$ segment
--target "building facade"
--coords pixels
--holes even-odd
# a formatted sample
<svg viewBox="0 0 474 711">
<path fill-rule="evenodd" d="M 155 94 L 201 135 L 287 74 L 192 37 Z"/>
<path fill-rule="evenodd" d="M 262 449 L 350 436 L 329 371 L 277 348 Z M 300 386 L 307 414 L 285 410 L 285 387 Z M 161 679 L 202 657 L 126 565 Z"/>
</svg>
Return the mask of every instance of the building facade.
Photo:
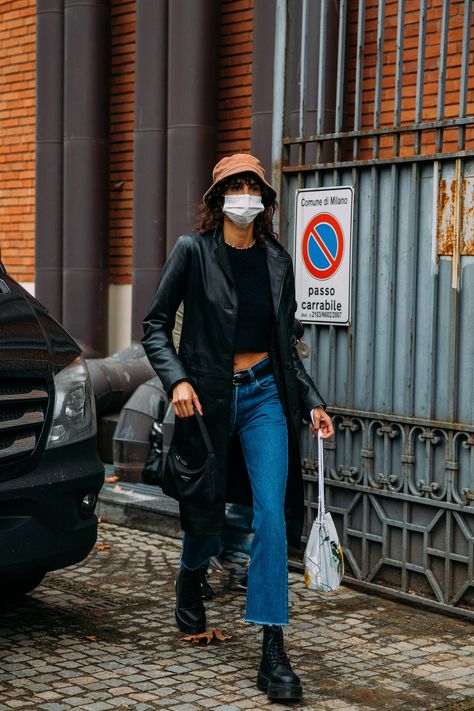
<svg viewBox="0 0 474 711">
<path fill-rule="evenodd" d="M 215 0 L 88 0 L 16 0 L 0 7 L 0 245 L 2 259 L 11 273 L 37 295 L 76 337 L 104 354 L 140 338 L 140 324 L 162 266 L 179 233 L 192 229 L 193 215 L 217 158 L 238 151 L 258 154 L 280 195 L 280 240 L 294 253 L 295 192 L 302 188 L 353 186 L 354 194 L 351 319 L 347 327 L 307 325 L 305 339 L 312 344 L 308 367 L 319 383 L 324 383 L 337 427 L 336 443 L 328 445 L 327 483 L 332 511 L 343 534 L 348 573 L 364 586 L 472 617 L 474 605 L 474 358 L 474 82 L 472 1 L 468 0 Z M 315 511 L 314 453 L 308 440 L 306 452 L 308 523 Z"/>
</svg>

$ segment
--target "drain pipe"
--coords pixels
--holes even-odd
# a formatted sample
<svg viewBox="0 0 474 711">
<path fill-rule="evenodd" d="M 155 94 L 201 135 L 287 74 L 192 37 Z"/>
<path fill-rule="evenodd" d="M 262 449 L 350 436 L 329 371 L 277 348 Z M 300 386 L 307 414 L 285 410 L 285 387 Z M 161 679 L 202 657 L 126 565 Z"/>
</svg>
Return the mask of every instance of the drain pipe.
<svg viewBox="0 0 474 711">
<path fill-rule="evenodd" d="M 217 134 L 217 46 L 219 39 L 218 22 L 220 11 L 220 3 L 207 0 L 172 0 L 169 7 L 168 124 L 167 237 L 167 248 L 168 254 L 179 235 L 190 231 L 194 223 L 196 207 L 211 181 L 211 174 L 216 156 Z"/>
<path fill-rule="evenodd" d="M 94 393 L 97 414 L 99 415 L 109 412 L 118 412 L 123 406 L 139 385 L 148 380 L 157 377 L 144 352 L 143 347 L 139 344 L 131 344 L 133 345 L 108 357 L 87 359 L 87 365 Z"/>
<path fill-rule="evenodd" d="M 35 251 L 35 295 L 48 309 L 56 319 L 62 320 L 62 289 L 63 189 L 63 89 L 64 67 L 64 0 L 37 0 L 36 47 L 36 80 L 37 88 L 36 111 L 36 178 Z"/>
<path fill-rule="evenodd" d="M 274 34 L 267 28 L 275 26 L 275 0 L 260 0 L 254 4 L 254 23 L 253 40 L 252 89 L 251 140 L 252 153 L 259 158 L 268 176 L 272 175 L 272 118 L 274 55 Z"/>
<path fill-rule="evenodd" d="M 136 0 L 136 65 L 134 155 L 134 206 L 132 292 L 132 340 L 139 341 L 143 335 L 142 322 L 151 302 L 161 270 L 166 258 L 166 156 L 167 130 L 167 60 L 168 0 Z"/>
<path fill-rule="evenodd" d="M 72 334 L 103 354 L 107 351 L 108 281 L 107 261 L 108 243 L 109 141 L 110 5 L 108 0 L 65 0 L 64 148 L 63 323 Z"/>
</svg>

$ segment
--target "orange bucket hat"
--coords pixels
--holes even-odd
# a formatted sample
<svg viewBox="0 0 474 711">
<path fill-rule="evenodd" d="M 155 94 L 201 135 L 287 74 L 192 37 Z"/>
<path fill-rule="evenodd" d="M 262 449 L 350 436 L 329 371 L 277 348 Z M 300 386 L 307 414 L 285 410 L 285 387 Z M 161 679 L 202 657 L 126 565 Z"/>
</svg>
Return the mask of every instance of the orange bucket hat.
<svg viewBox="0 0 474 711">
<path fill-rule="evenodd" d="M 233 155 L 222 158 L 214 167 L 212 175 L 213 183 L 203 196 L 204 202 L 208 198 L 217 184 L 221 181 L 233 175 L 249 172 L 255 174 L 259 179 L 271 192 L 274 199 L 276 196 L 276 191 L 265 179 L 265 172 L 259 160 L 253 156 L 249 154 L 238 153 Z"/>
</svg>

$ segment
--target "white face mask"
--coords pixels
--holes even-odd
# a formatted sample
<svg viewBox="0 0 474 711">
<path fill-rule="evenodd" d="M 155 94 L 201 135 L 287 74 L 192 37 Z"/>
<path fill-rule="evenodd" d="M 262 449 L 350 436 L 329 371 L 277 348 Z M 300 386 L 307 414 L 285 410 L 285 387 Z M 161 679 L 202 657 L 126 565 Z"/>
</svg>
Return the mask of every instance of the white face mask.
<svg viewBox="0 0 474 711">
<path fill-rule="evenodd" d="M 244 194 L 238 195 L 228 195 L 224 196 L 224 201 L 223 212 L 232 222 L 241 227 L 246 227 L 251 224 L 257 215 L 265 210 L 260 196 Z"/>
</svg>

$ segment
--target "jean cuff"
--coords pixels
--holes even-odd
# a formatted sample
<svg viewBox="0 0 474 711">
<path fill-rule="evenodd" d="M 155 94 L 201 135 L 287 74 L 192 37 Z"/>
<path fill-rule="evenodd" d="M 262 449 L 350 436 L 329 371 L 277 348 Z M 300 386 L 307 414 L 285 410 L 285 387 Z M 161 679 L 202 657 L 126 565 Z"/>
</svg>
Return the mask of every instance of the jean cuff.
<svg viewBox="0 0 474 711">
<path fill-rule="evenodd" d="M 208 568 L 209 564 L 210 558 L 208 558 L 196 567 L 191 568 L 186 565 L 185 564 L 182 559 L 180 562 L 180 570 L 186 569 L 185 570 L 193 571 L 198 570 L 204 567 Z"/>
</svg>

